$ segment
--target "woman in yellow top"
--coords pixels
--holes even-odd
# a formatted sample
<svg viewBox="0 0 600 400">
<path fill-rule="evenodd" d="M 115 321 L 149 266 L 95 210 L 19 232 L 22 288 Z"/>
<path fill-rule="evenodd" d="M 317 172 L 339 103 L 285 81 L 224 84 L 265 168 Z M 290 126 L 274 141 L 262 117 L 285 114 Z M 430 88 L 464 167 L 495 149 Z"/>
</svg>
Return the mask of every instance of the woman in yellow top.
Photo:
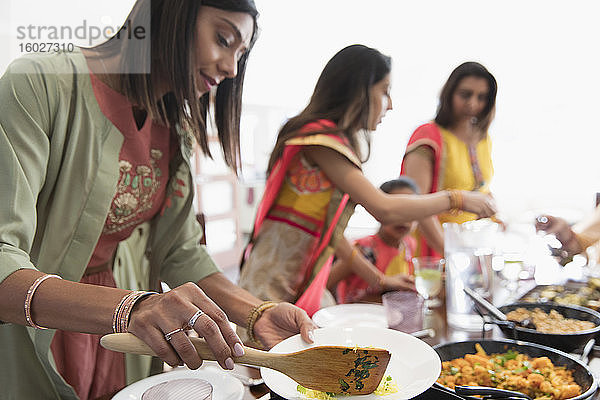
<svg viewBox="0 0 600 400">
<path fill-rule="evenodd" d="M 387 111 L 391 109 L 390 86 L 391 59 L 374 49 L 360 45 L 353 45 L 340 50 L 325 66 L 308 105 L 302 112 L 288 121 L 281 129 L 269 163 L 269 173 L 263 197 L 257 211 L 251 242 L 245 252 L 245 259 L 240 276 L 240 286 L 264 300 L 287 300 L 295 303 L 312 315 L 319 307 L 326 285 L 334 251 L 338 258 L 363 262 L 367 269 L 370 263 L 342 236 L 345 226 L 356 204 L 360 204 L 380 222 L 389 224 L 422 219 L 458 206 L 454 198 L 460 198 L 463 209 L 485 216 L 495 213 L 495 203 L 489 196 L 465 191 L 449 192 L 421 195 L 387 194 L 370 183 L 361 170 L 363 160 L 361 149 L 368 149 L 369 131 L 374 131 Z M 360 147 L 362 140 L 368 140 L 364 147 Z"/>
<path fill-rule="evenodd" d="M 491 142 L 487 131 L 494 117 L 497 86 L 495 78 L 484 66 L 476 62 L 465 62 L 457 67 L 450 75 L 442 89 L 436 117 L 432 122 L 422 125 L 416 129 L 409 141 L 402 164 L 401 174 L 409 176 L 416 181 L 422 193 L 433 193 L 444 190 L 456 190 L 475 191 L 490 194 L 489 185 L 493 175 L 493 166 L 491 156 Z M 420 221 L 416 234 L 418 241 L 417 256 L 443 254 L 443 235 L 441 224 L 445 222 L 461 223 L 479 218 L 474 214 L 463 211 L 456 212 L 443 212 L 435 216 Z"/>
</svg>

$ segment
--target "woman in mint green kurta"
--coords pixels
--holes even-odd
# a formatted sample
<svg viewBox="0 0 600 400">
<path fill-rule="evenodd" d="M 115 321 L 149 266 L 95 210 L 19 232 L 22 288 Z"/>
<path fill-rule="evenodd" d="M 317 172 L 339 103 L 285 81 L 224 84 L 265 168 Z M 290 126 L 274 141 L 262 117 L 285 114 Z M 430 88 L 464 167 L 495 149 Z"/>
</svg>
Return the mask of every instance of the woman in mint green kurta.
<svg viewBox="0 0 600 400">
<path fill-rule="evenodd" d="M 235 168 L 239 152 L 239 115 L 242 79 L 247 53 L 254 39 L 256 11 L 251 0 L 230 2 L 226 7 L 218 1 L 152 0 L 138 0 L 130 17 L 135 27 L 138 16 L 152 14 L 150 40 L 140 46 L 114 38 L 101 47 L 79 52 L 25 56 L 13 62 L 0 80 L 0 226 L 0 321 L 1 394 L 12 399 L 74 399 L 78 396 L 57 372 L 49 348 L 55 329 L 102 334 L 111 333 L 113 312 L 129 290 L 78 284 L 100 236 L 119 180 L 119 153 L 124 136 L 100 110 L 90 83 L 90 72 L 140 106 L 132 108 L 132 118 L 146 115 L 170 127 L 185 126 L 206 146 L 206 108 L 210 88 L 217 85 L 217 124 L 227 161 Z M 199 243 L 202 232 L 195 220 L 189 159 L 191 144 L 189 134 L 177 128 L 178 145 L 169 167 L 167 192 L 164 209 L 150 221 L 151 231 L 146 247 L 150 265 L 148 289 L 158 289 L 161 279 L 174 288 L 168 293 L 148 296 L 134 307 L 127 329 L 149 344 L 170 365 L 184 362 L 193 369 L 201 363 L 184 334 L 176 334 L 170 342 L 163 335 L 186 324 L 195 311 L 204 311 L 194 328 L 219 350 L 219 364 L 230 369 L 232 355 L 239 353 L 239 341 L 223 312 L 234 322 L 244 325 L 251 310 L 262 302 L 228 281 Z M 268 347 L 301 330 L 306 341 L 312 324 L 304 312 L 289 304 L 280 304 L 265 311 L 253 326 L 255 335 Z M 34 281 L 45 274 L 58 274 L 62 279 L 48 279 L 39 286 L 31 303 L 31 316 L 37 325 L 52 328 L 44 331 L 27 326 L 24 310 L 25 295 Z M 131 68 L 133 56 L 152 53 L 152 74 L 107 74 L 113 68 Z M 194 32 L 195 37 L 185 37 L 183 32 Z M 162 58 L 167 48 L 173 53 Z M 181 13 L 165 12 L 177 8 Z"/>
</svg>

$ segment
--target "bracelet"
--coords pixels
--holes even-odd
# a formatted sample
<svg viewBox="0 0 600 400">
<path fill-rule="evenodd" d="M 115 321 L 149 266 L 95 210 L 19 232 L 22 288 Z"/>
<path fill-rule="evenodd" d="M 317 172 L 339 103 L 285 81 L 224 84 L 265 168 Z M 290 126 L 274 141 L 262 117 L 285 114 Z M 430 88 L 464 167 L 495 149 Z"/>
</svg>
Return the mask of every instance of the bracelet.
<svg viewBox="0 0 600 400">
<path fill-rule="evenodd" d="M 132 310 L 136 303 L 145 297 L 158 293 L 154 292 L 146 291 L 134 291 L 125 296 L 125 300 L 117 312 L 117 324 L 118 332 L 124 333 L 128 332 L 128 328 L 130 316 Z"/>
<path fill-rule="evenodd" d="M 255 343 L 262 347 L 263 347 L 262 343 L 255 337 L 253 332 L 255 323 L 265 310 L 274 307 L 278 305 L 278 303 L 271 301 L 266 301 L 252 308 L 248 316 L 247 327 L 247 333 L 250 340 Z"/>
<path fill-rule="evenodd" d="M 127 327 L 129 316 L 130 311 L 134 300 L 139 296 L 145 292 L 142 291 L 133 291 L 126 295 L 125 295 L 119 308 L 115 310 L 116 314 L 116 329 L 115 333 L 123 333 L 127 332 Z M 114 314 L 112 319 L 115 320 Z M 113 326 L 113 331 L 115 328 Z"/>
<path fill-rule="evenodd" d="M 355 247 L 354 246 L 352 251 L 349 263 L 350 267 L 353 264 L 354 260 L 356 257 L 358 253 L 358 249 Z"/>
<path fill-rule="evenodd" d="M 136 303 L 145 297 L 159 293 L 150 291 L 132 291 L 123 297 L 113 312 L 113 325 L 112 323 L 113 333 L 124 333 L 128 332 L 128 325 L 131 312 Z"/>
<path fill-rule="evenodd" d="M 120 331 L 118 324 L 119 318 L 118 320 L 119 311 L 122 307 L 125 301 L 127 300 L 131 293 L 126 294 L 128 295 L 123 296 L 113 312 L 112 327 L 113 333 L 119 333 Z"/>
<path fill-rule="evenodd" d="M 35 292 L 41 283 L 47 279 L 51 278 L 55 278 L 62 279 L 60 276 L 51 274 L 43 275 L 37 278 L 30 287 L 27 292 L 27 293 L 24 305 L 25 317 L 28 324 L 30 326 L 37 329 L 49 329 L 38 325 L 33 321 L 31 314 L 31 303 Z"/>
<path fill-rule="evenodd" d="M 462 193 L 458 190 L 448 190 L 449 199 L 450 205 L 450 213 L 454 214 L 455 215 L 459 213 L 462 209 L 463 203 L 463 198 Z"/>
</svg>

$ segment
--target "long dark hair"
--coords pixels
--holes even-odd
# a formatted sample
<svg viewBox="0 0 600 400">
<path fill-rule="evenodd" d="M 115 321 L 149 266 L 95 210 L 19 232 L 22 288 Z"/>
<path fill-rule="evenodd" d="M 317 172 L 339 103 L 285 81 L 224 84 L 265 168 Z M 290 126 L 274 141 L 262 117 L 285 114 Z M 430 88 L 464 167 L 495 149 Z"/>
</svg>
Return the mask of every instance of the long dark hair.
<svg viewBox="0 0 600 400">
<path fill-rule="evenodd" d="M 465 62 L 454 69 L 443 87 L 441 91 L 435 122 L 444 128 L 448 128 L 453 124 L 452 97 L 461 80 L 471 76 L 485 79 L 488 83 L 489 91 L 486 105 L 479 116 L 476 125 L 483 135 L 486 133 L 494 117 L 496 96 L 497 92 L 497 82 L 493 75 L 482 65 L 476 62 Z"/>
<path fill-rule="evenodd" d="M 150 117 L 170 127 L 178 125 L 188 132 L 193 134 L 205 155 L 211 156 L 207 133 L 207 119 L 211 112 L 211 93 L 206 93 L 198 99 L 195 89 L 196 85 L 193 70 L 197 15 L 201 6 L 208 6 L 227 11 L 248 13 L 254 20 L 254 30 L 248 50 L 239 60 L 236 77 L 220 82 L 214 97 L 214 120 L 225 163 L 237 172 L 240 164 L 240 120 L 243 83 L 248 54 L 256 39 L 258 12 L 253 0 L 137 0 L 127 19 L 131 26 L 143 26 L 150 22 L 150 40 L 127 40 L 126 24 L 106 42 L 93 48 L 101 57 L 122 54 L 118 87 L 130 101 L 146 110 Z M 163 71 L 167 80 L 165 84 L 173 90 L 161 99 L 156 96 L 158 71 Z M 143 65 L 150 65 L 150 73 L 131 73 L 132 69 L 143 69 Z"/>
<path fill-rule="evenodd" d="M 323 132 L 335 132 L 346 137 L 357 154 L 360 154 L 358 132 L 364 132 L 367 127 L 370 106 L 369 97 L 369 92 L 372 86 L 387 76 L 391 70 L 391 57 L 381 54 L 378 50 L 362 45 L 351 45 L 341 50 L 331 58 L 322 71 L 308 105 L 303 111 L 286 122 L 280 130 L 278 136 L 277 141 L 269 161 L 268 172 L 272 169 L 276 161 L 281 156 L 286 141 L 300 134 L 299 130 L 308 123 L 321 119 L 327 119 L 333 121 L 337 127 Z M 370 148 L 369 135 L 365 133 L 365 140 L 367 144 L 367 155 L 363 160 L 367 160 Z"/>
</svg>

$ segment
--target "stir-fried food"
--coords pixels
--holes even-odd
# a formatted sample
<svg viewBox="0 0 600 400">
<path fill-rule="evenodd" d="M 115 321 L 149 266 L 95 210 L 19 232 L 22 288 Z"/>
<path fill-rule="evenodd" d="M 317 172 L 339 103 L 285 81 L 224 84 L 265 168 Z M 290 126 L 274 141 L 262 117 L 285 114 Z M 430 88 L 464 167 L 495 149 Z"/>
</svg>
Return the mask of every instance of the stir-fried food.
<svg viewBox="0 0 600 400">
<path fill-rule="evenodd" d="M 568 399 L 581 394 L 581 387 L 573 380 L 572 372 L 561 366 L 554 366 L 548 357 L 531 358 L 527 355 L 510 350 L 505 353 L 488 355 L 479 344 L 476 344 L 476 353 L 442 363 L 442 372 L 437 382 L 452 389 L 458 385 L 484 386 L 517 391 L 524 393 L 537 400 L 555 400 Z"/>
<path fill-rule="evenodd" d="M 583 285 L 576 283 L 568 283 L 564 285 L 550 285 L 538 286 L 522 299 L 522 301 L 531 303 L 542 302 L 551 302 L 563 305 L 575 305 L 587 307 L 596 310 L 600 310 L 600 278 L 590 278 L 587 284 Z"/>
<path fill-rule="evenodd" d="M 535 326 L 536 331 L 543 333 L 551 333 L 555 334 L 570 333 L 588 330 L 595 328 L 595 324 L 589 321 L 579 320 L 565 317 L 553 308 L 548 314 L 539 308 L 530 309 L 522 308 L 518 308 L 506 314 L 508 320 L 520 322 L 527 320 L 531 321 Z"/>
<path fill-rule="evenodd" d="M 383 396 L 398 392 L 398 385 L 392 377 L 391 375 L 385 375 L 376 389 L 372 394 Z M 302 394 L 308 399 L 327 400 L 336 400 L 336 394 L 328 392 L 319 391 L 307 388 L 301 385 L 297 385 L 297 391 Z"/>
</svg>

